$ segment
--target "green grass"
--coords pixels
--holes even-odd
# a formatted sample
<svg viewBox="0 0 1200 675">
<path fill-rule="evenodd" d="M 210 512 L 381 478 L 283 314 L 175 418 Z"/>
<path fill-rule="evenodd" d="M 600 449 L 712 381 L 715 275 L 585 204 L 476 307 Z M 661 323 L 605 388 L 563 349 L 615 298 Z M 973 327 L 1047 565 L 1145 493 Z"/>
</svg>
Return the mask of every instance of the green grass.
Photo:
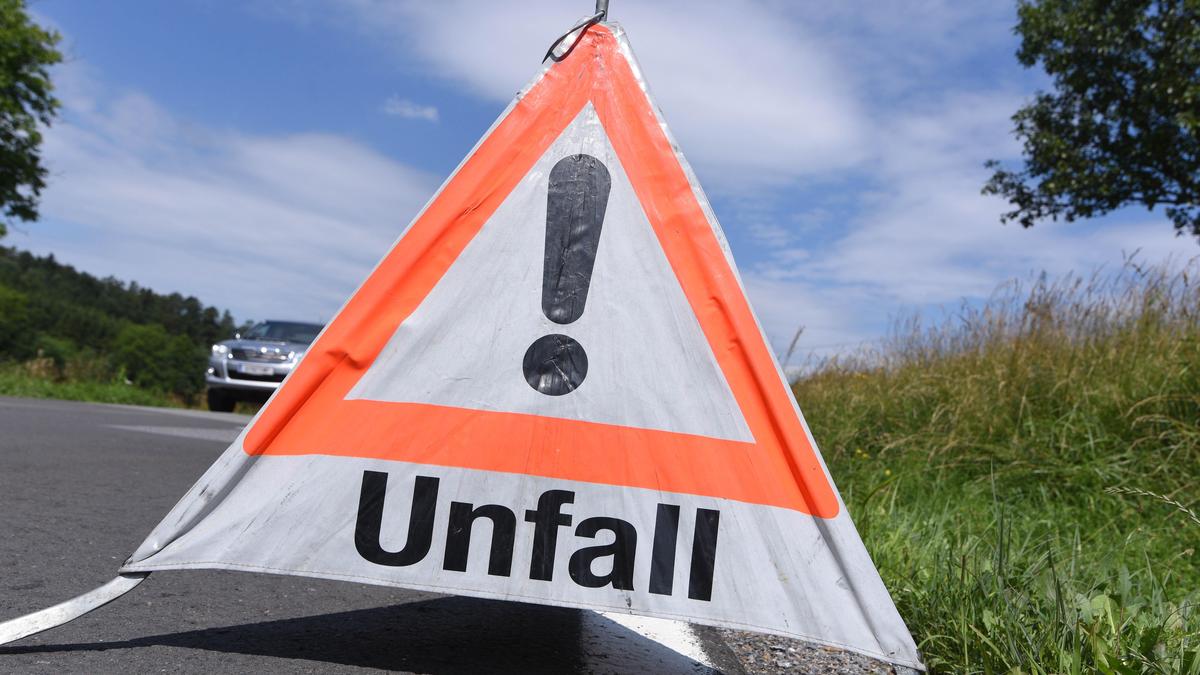
<svg viewBox="0 0 1200 675">
<path fill-rule="evenodd" d="M 56 377 L 22 365 L 0 366 L 0 395 L 21 397 L 42 398 L 164 407 L 182 407 L 181 403 L 171 396 L 120 382 L 89 378 L 81 379 Z"/>
<path fill-rule="evenodd" d="M 1200 673 L 1200 417 L 1200 292 L 1192 280 L 1200 270 L 1194 265 L 1179 273 L 1130 266 L 1114 276 L 1006 285 L 983 307 L 965 307 L 941 325 L 925 326 L 917 319 L 902 322 L 882 348 L 814 365 L 794 390 L 859 530 L 928 664 L 937 672 L 990 673 Z"/>
</svg>

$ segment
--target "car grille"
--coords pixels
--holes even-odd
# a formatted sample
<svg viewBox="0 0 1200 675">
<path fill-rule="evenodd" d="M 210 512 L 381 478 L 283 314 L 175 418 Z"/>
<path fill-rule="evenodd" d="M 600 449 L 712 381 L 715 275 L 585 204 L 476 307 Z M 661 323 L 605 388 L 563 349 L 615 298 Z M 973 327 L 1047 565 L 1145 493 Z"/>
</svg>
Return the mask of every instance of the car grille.
<svg viewBox="0 0 1200 675">
<path fill-rule="evenodd" d="M 282 382 L 286 374 L 280 373 L 269 375 L 254 375 L 233 371 L 231 370 L 227 375 L 232 379 L 266 382 Z"/>
<path fill-rule="evenodd" d="M 280 363 L 288 361 L 288 353 L 279 353 L 274 351 L 262 352 L 260 350 L 243 348 L 236 348 L 231 350 L 231 354 L 232 358 L 237 360 L 268 363 Z"/>
</svg>

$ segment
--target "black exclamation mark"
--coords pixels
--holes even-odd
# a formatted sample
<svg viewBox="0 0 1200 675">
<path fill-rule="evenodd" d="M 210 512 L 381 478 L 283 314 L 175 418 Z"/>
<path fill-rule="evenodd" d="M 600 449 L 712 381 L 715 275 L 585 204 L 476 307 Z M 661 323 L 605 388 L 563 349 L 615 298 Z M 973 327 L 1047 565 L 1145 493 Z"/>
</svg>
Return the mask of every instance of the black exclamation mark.
<svg viewBox="0 0 1200 675">
<path fill-rule="evenodd" d="M 584 153 L 561 159 L 551 170 L 549 179 L 543 275 L 542 310 L 547 318 L 558 324 L 571 324 L 583 315 L 611 185 L 609 172 L 600 160 Z M 546 395 L 561 396 L 578 388 L 586 377 L 588 362 L 584 348 L 575 340 L 561 333 L 540 337 L 528 349 L 523 358 L 523 371 L 529 386 Z"/>
</svg>

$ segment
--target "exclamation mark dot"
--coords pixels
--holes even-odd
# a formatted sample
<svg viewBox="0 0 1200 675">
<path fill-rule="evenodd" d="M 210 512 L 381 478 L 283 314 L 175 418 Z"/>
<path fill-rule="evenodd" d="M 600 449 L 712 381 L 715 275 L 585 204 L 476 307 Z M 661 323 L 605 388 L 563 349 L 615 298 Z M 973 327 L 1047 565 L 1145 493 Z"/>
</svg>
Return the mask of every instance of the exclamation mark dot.
<svg viewBox="0 0 1200 675">
<path fill-rule="evenodd" d="M 578 320 L 584 311 L 611 185 L 610 175 L 603 163 L 590 155 L 580 154 L 563 158 L 551 170 L 549 178 L 542 292 L 542 311 L 547 318 L 557 324 L 566 325 Z M 523 370 L 526 380 L 532 388 L 546 395 L 559 396 L 569 393 L 580 386 L 587 374 L 588 360 L 583 345 L 567 335 L 555 333 L 541 337 L 532 343 L 524 355 Z"/>
</svg>

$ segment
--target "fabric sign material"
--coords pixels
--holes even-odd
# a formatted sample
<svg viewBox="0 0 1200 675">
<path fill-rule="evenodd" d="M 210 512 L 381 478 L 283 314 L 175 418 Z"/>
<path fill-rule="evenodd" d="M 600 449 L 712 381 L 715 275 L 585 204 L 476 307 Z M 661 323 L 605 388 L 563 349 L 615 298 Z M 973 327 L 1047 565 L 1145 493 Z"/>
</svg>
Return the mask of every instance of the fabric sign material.
<svg viewBox="0 0 1200 675">
<path fill-rule="evenodd" d="M 570 56 L 545 68 L 506 110 L 310 348 L 306 357 L 237 440 L 157 527 L 120 570 L 127 574 L 175 569 L 218 568 L 331 578 L 473 596 L 641 614 L 787 635 L 921 668 L 915 646 L 862 544 L 747 301 L 721 228 L 647 91 L 624 34 L 613 23 L 589 27 Z"/>
</svg>

